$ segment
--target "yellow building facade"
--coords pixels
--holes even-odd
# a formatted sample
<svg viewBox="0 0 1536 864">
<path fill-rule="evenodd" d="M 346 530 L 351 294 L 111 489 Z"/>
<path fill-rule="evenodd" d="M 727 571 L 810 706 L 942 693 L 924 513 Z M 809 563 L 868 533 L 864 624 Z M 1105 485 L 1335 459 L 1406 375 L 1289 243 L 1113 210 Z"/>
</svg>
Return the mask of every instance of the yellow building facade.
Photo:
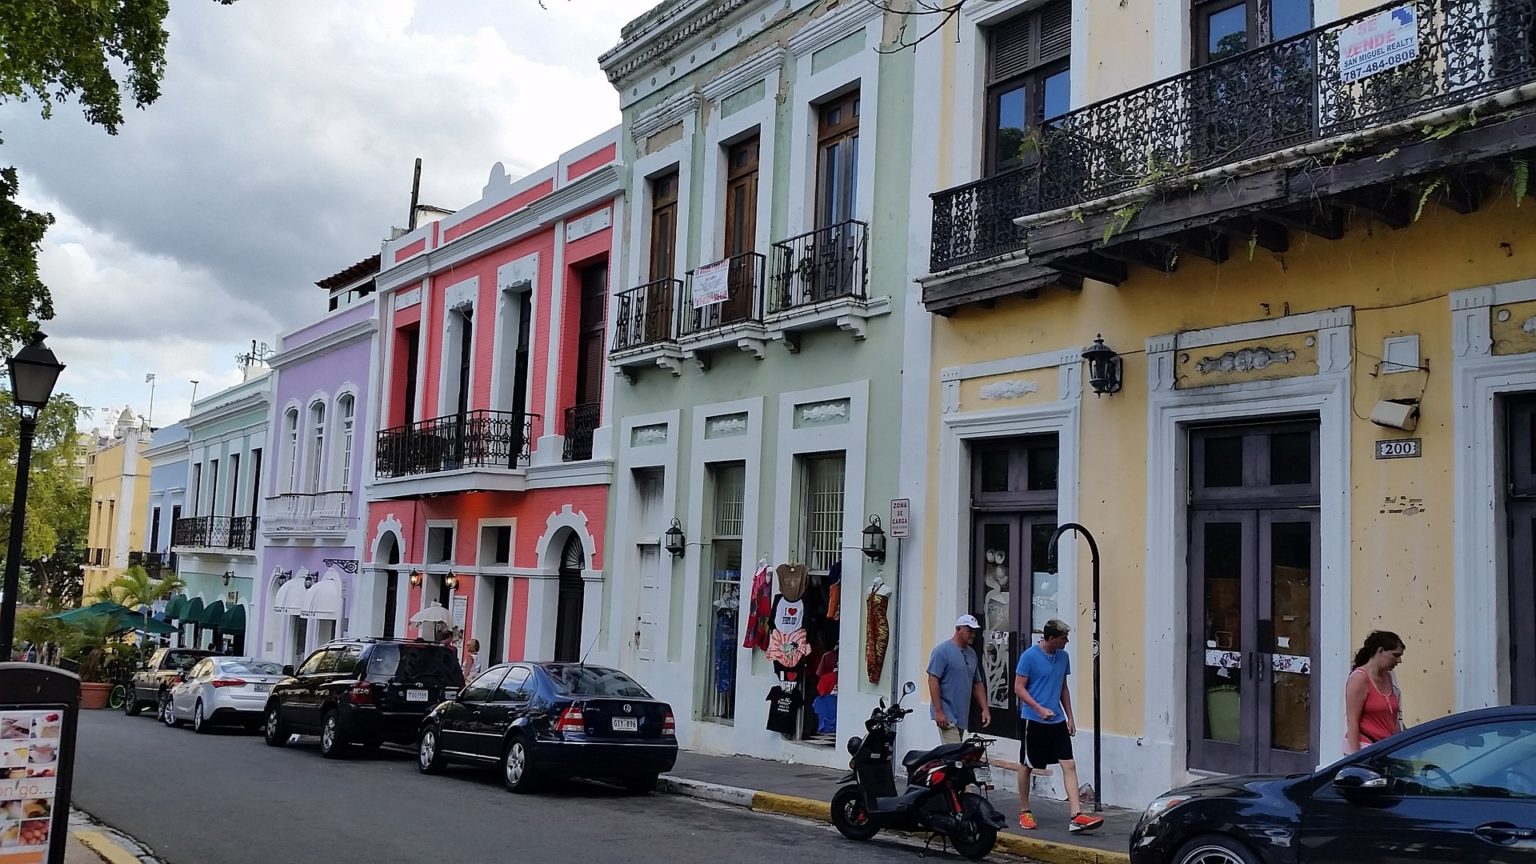
<svg viewBox="0 0 1536 864">
<path fill-rule="evenodd" d="M 144 455 L 150 444 L 148 431 L 125 408 L 112 437 L 95 448 L 89 456 L 91 503 L 85 566 L 84 595 L 88 597 L 123 574 L 128 565 L 130 551 L 143 551 L 144 516 L 148 504 L 149 482 L 149 464 Z"/>
<path fill-rule="evenodd" d="M 918 127 L 937 130 L 930 154 L 914 153 L 914 207 L 932 208 L 930 245 L 912 252 L 930 329 L 909 332 L 909 385 L 928 397 L 908 410 L 907 446 L 922 465 L 913 476 L 924 633 L 906 636 L 913 651 L 943 638 L 957 613 L 977 613 L 995 734 L 1014 738 L 1012 666 L 1050 616 L 1075 625 L 1073 695 L 1080 727 L 1092 728 L 1093 583 L 1088 546 L 1070 534 L 1051 546 L 1057 524 L 1079 522 L 1095 536 L 1100 555 L 1101 792 L 1108 803 L 1140 806 L 1170 786 L 1201 774 L 1307 770 L 1342 753 L 1345 684 L 1355 650 L 1371 629 L 1395 630 L 1408 645 L 1399 676 L 1408 724 L 1487 705 L 1536 701 L 1536 569 L 1532 560 L 1536 381 L 1536 201 L 1525 197 L 1526 158 L 1536 140 L 1527 101 L 1536 95 L 1529 0 L 1492 0 L 1474 26 L 1450 0 L 1408 0 L 1377 15 L 1351 4 L 1276 0 L 1206 3 L 997 2 L 967 5 L 941 35 L 918 46 Z M 1370 27 L 1395 26 L 1391 9 L 1408 9 L 1418 34 L 1412 49 L 1383 71 L 1350 64 L 1350 49 Z M 1099 335 L 1117 355 L 1107 383 L 1082 356 Z M 1078 758 L 1091 778 L 1087 735 L 1078 735 Z"/>
</svg>

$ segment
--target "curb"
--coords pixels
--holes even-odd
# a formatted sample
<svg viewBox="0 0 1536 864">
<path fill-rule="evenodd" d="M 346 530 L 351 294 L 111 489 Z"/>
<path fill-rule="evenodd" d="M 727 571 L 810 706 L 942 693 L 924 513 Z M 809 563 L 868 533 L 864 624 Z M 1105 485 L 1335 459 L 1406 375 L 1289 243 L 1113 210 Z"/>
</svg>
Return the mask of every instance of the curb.
<svg viewBox="0 0 1536 864">
<path fill-rule="evenodd" d="M 83 811 L 72 808 L 69 820 L 69 842 L 79 844 L 108 864 L 162 864 L 152 852 L 124 834 L 98 821 Z"/>
<path fill-rule="evenodd" d="M 746 789 L 662 774 L 658 782 L 657 791 L 746 808 L 758 812 L 792 816 L 830 823 L 830 803 L 807 798 Z M 996 850 L 1050 864 L 1129 864 L 1129 854 L 1027 837 L 1002 831 L 998 836 Z"/>
</svg>

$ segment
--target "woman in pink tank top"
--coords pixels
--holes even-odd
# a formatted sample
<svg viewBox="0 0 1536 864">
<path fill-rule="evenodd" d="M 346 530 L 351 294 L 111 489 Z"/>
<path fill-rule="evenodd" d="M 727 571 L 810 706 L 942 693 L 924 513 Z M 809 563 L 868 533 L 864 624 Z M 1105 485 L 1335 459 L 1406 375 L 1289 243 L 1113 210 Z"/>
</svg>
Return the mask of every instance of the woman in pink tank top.
<svg viewBox="0 0 1536 864">
<path fill-rule="evenodd" d="M 1346 729 L 1344 750 L 1347 755 L 1390 736 L 1403 729 L 1401 694 L 1391 673 L 1401 661 L 1406 646 L 1397 635 L 1388 631 L 1375 631 L 1369 634 L 1354 660 L 1354 667 L 1346 684 Z"/>
</svg>

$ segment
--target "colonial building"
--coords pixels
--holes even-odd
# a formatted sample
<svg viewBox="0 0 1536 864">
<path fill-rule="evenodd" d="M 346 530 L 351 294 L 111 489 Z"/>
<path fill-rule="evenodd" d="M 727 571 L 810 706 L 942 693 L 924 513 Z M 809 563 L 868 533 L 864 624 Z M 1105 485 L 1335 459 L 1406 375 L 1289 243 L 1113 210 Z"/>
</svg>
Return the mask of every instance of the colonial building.
<svg viewBox="0 0 1536 864">
<path fill-rule="evenodd" d="M 612 473 L 611 380 L 605 373 L 606 303 L 623 214 L 617 132 L 609 132 L 567 152 L 557 162 L 513 182 L 499 163 L 493 169 L 479 201 L 385 243 L 377 279 L 380 344 L 371 427 L 377 430 L 367 488 L 368 512 L 363 553 L 368 589 L 351 607 L 377 634 L 436 637 L 458 632 L 462 640 L 479 639 L 484 664 L 511 659 L 569 659 L 601 655 L 618 636 L 602 627 L 605 515 Z M 425 610 L 436 622 L 411 624 Z"/>
<path fill-rule="evenodd" d="M 260 525 L 258 578 L 252 629 L 261 639 L 248 650 L 285 663 L 299 663 L 312 649 L 342 635 L 373 634 L 379 627 L 370 604 L 356 601 L 363 587 L 358 573 L 363 511 L 361 495 L 370 453 L 367 420 L 372 393 L 371 373 L 375 366 L 377 316 L 373 291 L 380 258 L 375 254 L 315 284 L 326 293 L 327 313 L 315 322 L 280 337 L 270 364 L 273 379 L 269 435 L 263 451 L 272 454 L 263 484 L 264 508 Z"/>
<path fill-rule="evenodd" d="M 600 59 L 620 96 L 630 209 L 627 265 L 613 285 L 614 332 L 609 359 L 619 378 L 614 395 L 616 476 L 609 521 L 611 598 L 609 643 L 614 658 L 677 709 L 679 741 L 692 749 L 834 765 L 847 761 L 837 742 L 858 733 L 872 703 L 896 686 L 895 657 L 885 657 L 896 561 L 869 559 L 859 549 L 873 513 L 883 520 L 897 488 L 903 330 L 912 311 L 907 263 L 912 54 L 882 52 L 897 20 L 870 3 L 669 0 L 624 27 L 619 44 Z"/>
<path fill-rule="evenodd" d="M 91 496 L 83 586 L 87 597 L 109 584 L 124 572 L 133 553 L 141 551 L 143 542 L 143 517 L 148 496 L 148 466 L 143 456 L 149 445 L 149 429 L 127 408 L 123 408 L 110 435 L 98 435 L 86 458 L 86 474 Z"/>
<path fill-rule="evenodd" d="M 152 576 L 158 576 L 163 571 L 175 572 L 175 563 L 170 551 L 174 524 L 181 516 L 184 504 L 188 474 L 188 432 L 183 422 L 153 430 L 149 446 L 143 455 L 149 466 L 148 489 L 144 528 L 145 540 L 139 560 Z"/>
<path fill-rule="evenodd" d="M 1048 616 L 1077 624 L 1073 686 L 1084 754 L 1096 693 L 1101 693 L 1104 800 L 1138 805 L 1194 773 L 1307 770 L 1341 753 L 1345 684 L 1354 649 L 1372 628 L 1394 629 L 1409 645 L 1400 676 L 1409 724 L 1460 709 L 1536 699 L 1531 448 L 1536 385 L 1536 262 L 1527 179 L 1536 130 L 1532 0 L 1407 0 L 1373 10 L 1357 0 L 1157 0 L 1131 4 L 1068 0 L 971 2 L 916 54 L 916 122 L 910 207 L 920 218 L 908 260 L 932 317 L 908 349 L 932 362 L 907 368 L 932 395 L 907 404 L 909 491 L 925 503 L 914 543 L 927 573 L 928 626 L 906 643 L 914 651 L 935 640 L 962 609 L 984 616 L 983 657 L 997 735 L 1014 736 L 1010 669 Z M 1051 546 L 1056 524 L 1080 522 L 1096 536 L 1103 582 L 1095 592 L 1086 545 L 1072 535 Z M 1100 597 L 1102 683 L 1092 678 L 1093 597 Z"/>
</svg>

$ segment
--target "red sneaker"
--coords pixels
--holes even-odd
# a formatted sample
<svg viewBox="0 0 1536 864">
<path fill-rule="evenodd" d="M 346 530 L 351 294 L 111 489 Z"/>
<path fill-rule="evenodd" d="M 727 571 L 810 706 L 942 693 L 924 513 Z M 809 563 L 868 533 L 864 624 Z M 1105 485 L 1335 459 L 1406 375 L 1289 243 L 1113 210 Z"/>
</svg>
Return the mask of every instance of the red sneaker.
<svg viewBox="0 0 1536 864">
<path fill-rule="evenodd" d="M 1036 820 L 1031 811 L 1026 810 L 1020 812 L 1019 819 L 1019 828 L 1026 830 L 1034 830 L 1038 827 Z"/>
<path fill-rule="evenodd" d="M 1090 816 L 1080 813 L 1073 816 L 1069 823 L 1069 832 L 1074 833 L 1090 831 L 1094 830 L 1102 826 L 1104 820 L 1099 817 Z"/>
</svg>

